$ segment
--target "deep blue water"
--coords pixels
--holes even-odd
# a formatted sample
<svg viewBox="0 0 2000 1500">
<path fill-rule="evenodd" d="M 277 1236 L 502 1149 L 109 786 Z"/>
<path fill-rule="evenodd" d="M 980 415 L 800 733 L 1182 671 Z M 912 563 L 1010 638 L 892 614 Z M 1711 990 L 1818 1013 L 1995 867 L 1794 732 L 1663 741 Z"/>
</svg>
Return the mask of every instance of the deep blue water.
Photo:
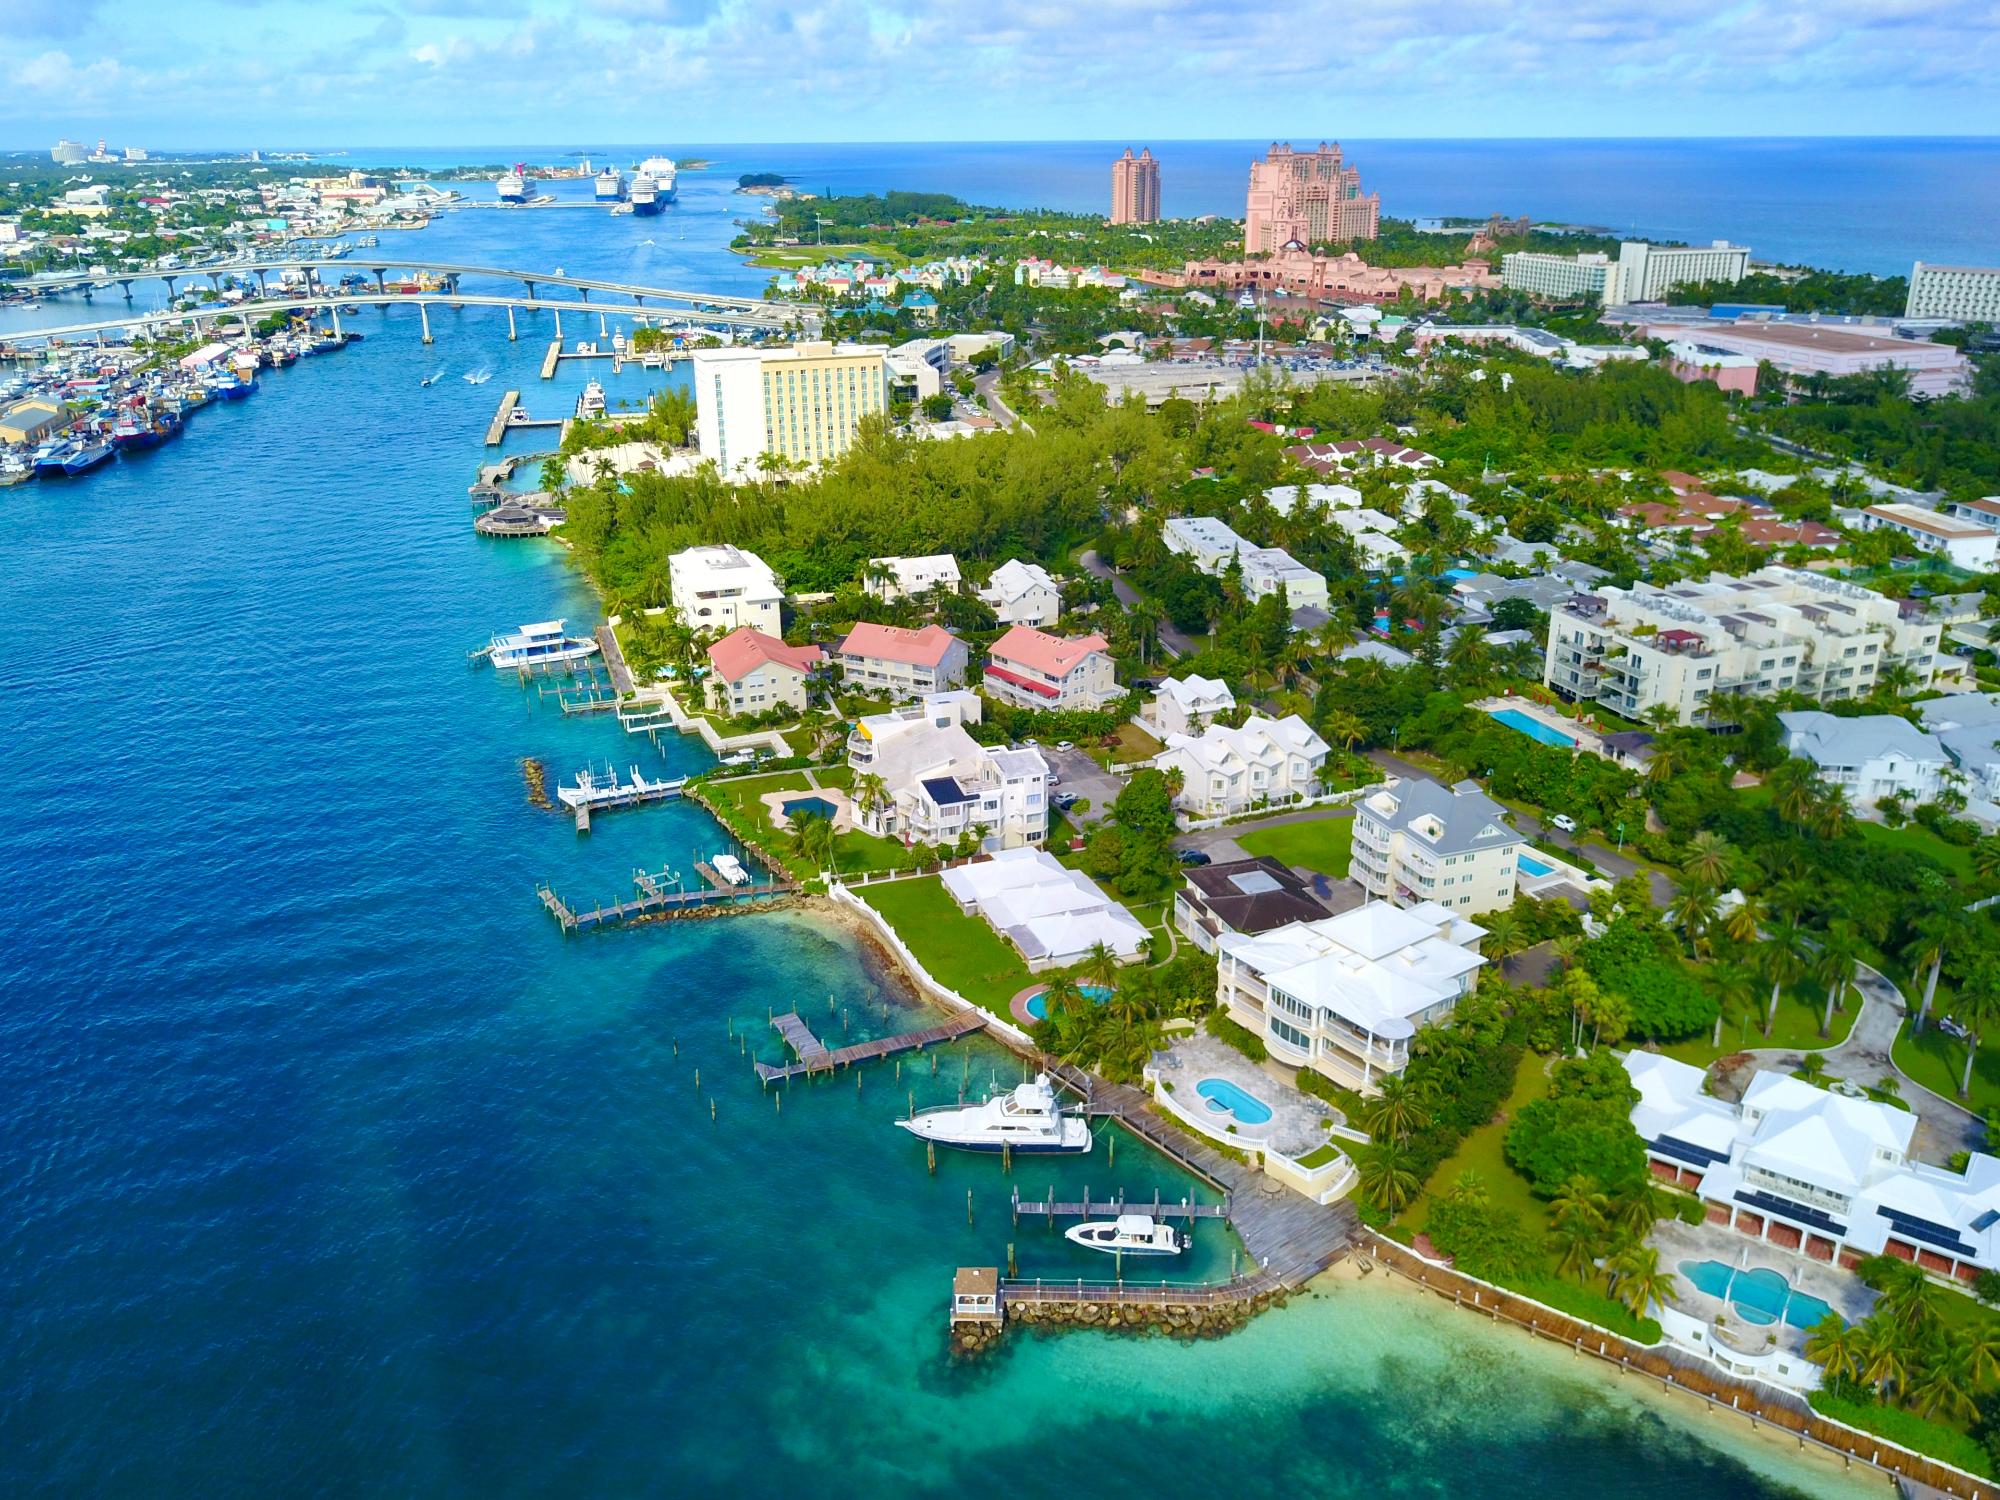
<svg viewBox="0 0 2000 1500">
<path fill-rule="evenodd" d="M 766 1013 L 797 1006 L 831 1034 L 894 1028 L 916 1012 L 845 937 L 799 917 L 758 917 L 562 939 L 535 900 L 538 879 L 582 900 L 624 893 L 634 866 L 683 868 L 722 841 L 699 810 L 672 805 L 602 818 L 588 838 L 525 802 L 518 760 L 538 755 L 561 777 L 592 758 L 684 772 L 703 758 L 682 741 L 658 755 L 604 721 L 571 719 L 463 656 L 495 629 L 556 614 L 589 625 L 596 604 L 553 544 L 477 541 L 465 492 L 494 401 L 511 384 L 549 412 L 572 402 L 584 373 L 535 380 L 546 325 L 510 347 L 493 313 L 444 315 L 427 350 L 408 311 L 364 312 L 365 343 L 267 376 L 253 399 L 197 414 L 186 439 L 83 480 L 13 489 L 0 608 L 14 635 L 0 669 L 0 882 L 11 896 L 0 958 L 0 1487 L 7 1494 L 189 1496 L 869 1495 L 1155 1496 L 1160 1491 L 1396 1496 L 1861 1494 L 1846 1478 L 1376 1278 L 1307 1299 L 1220 1343 L 1021 1337 L 978 1367 L 953 1368 L 943 1350 L 950 1269 L 1001 1260 L 1012 1239 L 1026 1275 L 1102 1273 L 1100 1262 L 1008 1217 L 998 1164 L 946 1156 L 934 1178 L 891 1118 L 1009 1071 L 989 1048 L 776 1100 L 756 1089 L 736 1034 L 774 1055 Z M 755 285 L 721 251 L 730 199 L 701 190 L 651 225 L 571 210 L 463 213 L 408 241 L 412 252 Z M 1132 1144 L 1020 1174 L 1021 1187 L 1182 1192 L 1186 1183 Z M 1190 1272 L 1224 1270 L 1230 1245 L 1206 1230 Z M 636 372 L 611 385 L 613 400 L 644 394 Z"/>
</svg>

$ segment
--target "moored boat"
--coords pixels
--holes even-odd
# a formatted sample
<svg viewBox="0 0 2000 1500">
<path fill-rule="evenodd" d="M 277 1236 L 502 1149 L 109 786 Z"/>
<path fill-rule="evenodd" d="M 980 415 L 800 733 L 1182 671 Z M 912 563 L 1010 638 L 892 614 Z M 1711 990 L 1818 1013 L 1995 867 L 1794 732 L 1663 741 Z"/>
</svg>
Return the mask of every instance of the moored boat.
<svg viewBox="0 0 2000 1500">
<path fill-rule="evenodd" d="M 570 637 L 564 634 L 564 621 L 559 619 L 522 625 L 515 631 L 494 636 L 488 649 L 489 659 L 496 668 L 516 668 L 576 660 L 596 653 L 600 647 L 593 637 Z"/>
<path fill-rule="evenodd" d="M 62 473 L 71 476 L 80 475 L 111 461 L 115 455 L 115 450 L 109 441 L 93 438 L 80 443 L 62 463 Z"/>
<path fill-rule="evenodd" d="M 1161 1256 L 1179 1254 L 1187 1245 L 1185 1233 L 1172 1225 L 1156 1221 L 1149 1214 L 1121 1214 L 1115 1219 L 1080 1223 L 1065 1231 L 1065 1238 L 1081 1247 L 1107 1253 L 1130 1255 Z"/>
<path fill-rule="evenodd" d="M 923 1110 L 895 1123 L 901 1128 L 931 1143 L 956 1149 L 988 1153 L 1077 1154 L 1089 1152 L 1094 1141 L 1087 1120 L 1061 1111 L 1046 1073 L 979 1104 Z"/>
<path fill-rule="evenodd" d="M 605 393 L 601 384 L 594 380 L 590 380 L 578 400 L 575 414 L 580 419 L 589 419 L 603 416 L 606 409 Z"/>
</svg>

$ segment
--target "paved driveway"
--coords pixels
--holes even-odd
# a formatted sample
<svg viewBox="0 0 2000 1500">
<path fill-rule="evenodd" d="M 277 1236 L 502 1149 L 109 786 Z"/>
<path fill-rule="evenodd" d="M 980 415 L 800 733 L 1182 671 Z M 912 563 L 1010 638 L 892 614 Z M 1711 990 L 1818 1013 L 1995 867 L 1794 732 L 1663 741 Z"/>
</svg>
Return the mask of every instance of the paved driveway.
<svg viewBox="0 0 2000 1500">
<path fill-rule="evenodd" d="M 1060 784 L 1053 790 L 1086 799 L 1091 805 L 1080 821 L 1073 817 L 1072 822 L 1093 823 L 1107 815 L 1110 806 L 1123 789 L 1124 780 L 1107 771 L 1082 750 L 1061 751 L 1045 740 L 1039 747 L 1044 758 L 1061 777 Z"/>
</svg>

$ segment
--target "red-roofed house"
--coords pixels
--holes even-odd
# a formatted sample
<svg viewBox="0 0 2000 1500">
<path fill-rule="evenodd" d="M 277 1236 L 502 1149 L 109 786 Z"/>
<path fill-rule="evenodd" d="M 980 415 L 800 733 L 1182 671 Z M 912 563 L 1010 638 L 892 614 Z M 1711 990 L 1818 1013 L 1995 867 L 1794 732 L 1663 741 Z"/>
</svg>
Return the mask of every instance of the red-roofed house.
<svg viewBox="0 0 2000 1500">
<path fill-rule="evenodd" d="M 936 623 L 915 629 L 865 622 L 856 624 L 835 651 L 847 685 L 851 690 L 898 699 L 913 698 L 964 686 L 968 662 L 966 644 Z"/>
<path fill-rule="evenodd" d="M 984 685 L 987 691 L 1003 701 L 1030 708 L 1057 710 L 1096 710 L 1122 697 L 1105 639 L 1096 633 L 1079 638 L 1061 638 L 1026 626 L 1015 626 L 996 641 L 990 650 Z"/>
<path fill-rule="evenodd" d="M 806 683 L 809 672 L 823 661 L 824 653 L 816 646 L 790 647 L 782 639 L 748 627 L 737 628 L 707 648 L 713 669 L 705 685 L 709 708 L 734 716 L 761 714 L 782 706 L 803 712 L 807 705 Z"/>
</svg>

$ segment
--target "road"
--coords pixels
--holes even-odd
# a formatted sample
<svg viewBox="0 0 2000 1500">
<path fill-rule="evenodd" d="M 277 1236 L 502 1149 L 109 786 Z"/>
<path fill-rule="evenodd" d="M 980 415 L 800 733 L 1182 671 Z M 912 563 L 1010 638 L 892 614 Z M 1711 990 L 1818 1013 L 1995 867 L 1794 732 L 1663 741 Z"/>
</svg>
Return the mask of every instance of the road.
<svg viewBox="0 0 2000 1500">
<path fill-rule="evenodd" d="M 1115 598 L 1128 609 L 1140 599 L 1141 595 L 1092 549 L 1079 554 L 1079 561 L 1087 572 L 1111 583 Z M 1178 658 L 1192 654 L 1196 648 L 1191 638 L 1163 619 L 1157 631 L 1159 643 L 1168 655 Z"/>
<path fill-rule="evenodd" d="M 999 394 L 1000 371 L 996 370 L 974 377 L 974 392 L 983 402 L 990 415 L 1004 428 L 1011 428 L 1018 423 L 1027 431 L 1032 432 L 1033 428 L 1005 403 Z"/>
</svg>

